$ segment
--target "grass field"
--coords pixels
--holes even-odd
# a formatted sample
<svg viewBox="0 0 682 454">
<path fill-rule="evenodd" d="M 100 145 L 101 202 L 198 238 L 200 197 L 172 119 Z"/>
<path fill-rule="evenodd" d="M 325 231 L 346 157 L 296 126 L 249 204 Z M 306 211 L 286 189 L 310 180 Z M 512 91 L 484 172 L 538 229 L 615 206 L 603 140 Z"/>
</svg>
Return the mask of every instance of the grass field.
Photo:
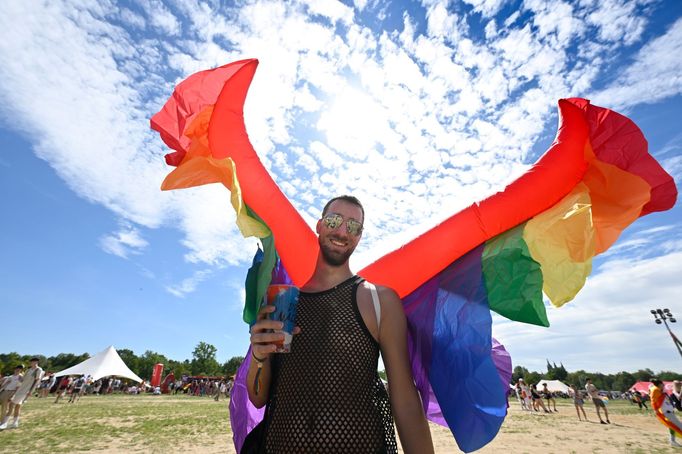
<svg viewBox="0 0 682 454">
<path fill-rule="evenodd" d="M 229 423 L 228 400 L 216 402 L 212 399 L 181 396 L 86 396 L 73 405 L 63 400 L 58 404 L 53 404 L 54 398 L 42 399 L 32 398 L 26 404 L 19 429 L 0 431 L 0 452 L 95 452 L 234 453 Z M 540 414 L 519 411 L 517 402 L 512 402 L 509 415 L 496 439 L 480 452 L 533 453 L 537 452 L 548 453 L 654 453 L 682 451 L 671 449 L 667 443 L 667 430 L 655 420 L 651 412 L 643 413 L 627 402 L 611 401 L 608 406 L 612 425 L 600 425 L 591 404 L 586 402 L 585 409 L 591 422 L 578 422 L 573 405 L 567 401 L 558 401 L 558 413 Z M 448 430 L 432 424 L 432 433 L 437 453 L 459 452 Z"/>
</svg>

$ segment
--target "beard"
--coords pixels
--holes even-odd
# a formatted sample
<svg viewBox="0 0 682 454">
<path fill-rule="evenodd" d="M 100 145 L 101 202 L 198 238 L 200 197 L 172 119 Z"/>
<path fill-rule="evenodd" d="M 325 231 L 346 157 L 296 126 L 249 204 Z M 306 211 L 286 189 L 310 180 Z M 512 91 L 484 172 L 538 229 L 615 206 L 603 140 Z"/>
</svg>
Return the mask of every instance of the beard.
<svg viewBox="0 0 682 454">
<path fill-rule="evenodd" d="M 318 241 L 320 248 L 321 253 L 324 260 L 328 265 L 338 267 L 344 265 L 348 261 L 354 250 L 354 248 L 349 249 L 343 252 L 340 252 L 333 249 L 325 242 L 318 236 Z"/>
</svg>

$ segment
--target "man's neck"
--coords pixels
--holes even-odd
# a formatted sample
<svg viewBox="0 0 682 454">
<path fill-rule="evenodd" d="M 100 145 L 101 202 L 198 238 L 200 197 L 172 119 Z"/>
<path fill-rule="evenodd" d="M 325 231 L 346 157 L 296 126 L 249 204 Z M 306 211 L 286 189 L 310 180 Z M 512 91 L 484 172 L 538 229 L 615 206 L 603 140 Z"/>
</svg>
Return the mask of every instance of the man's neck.
<svg viewBox="0 0 682 454">
<path fill-rule="evenodd" d="M 322 291 L 332 288 L 353 276 L 353 274 L 347 262 L 340 266 L 333 266 L 327 263 L 320 254 L 318 257 L 314 273 L 307 283 L 303 287 L 303 291 Z"/>
</svg>

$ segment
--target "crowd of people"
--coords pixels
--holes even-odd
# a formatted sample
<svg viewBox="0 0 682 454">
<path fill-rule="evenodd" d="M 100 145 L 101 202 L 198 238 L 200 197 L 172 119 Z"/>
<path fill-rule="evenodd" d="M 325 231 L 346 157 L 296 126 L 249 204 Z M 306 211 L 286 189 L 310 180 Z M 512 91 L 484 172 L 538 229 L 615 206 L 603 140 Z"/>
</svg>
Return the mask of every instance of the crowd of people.
<svg viewBox="0 0 682 454">
<path fill-rule="evenodd" d="M 183 393 L 192 396 L 202 397 L 205 396 L 212 397 L 218 402 L 221 396 L 228 397 L 233 384 L 233 380 L 221 379 L 200 378 L 185 380 L 179 379 L 169 384 L 169 392 L 173 394 Z"/>
<path fill-rule="evenodd" d="M 572 384 L 567 393 L 553 392 L 548 389 L 547 383 L 543 383 L 542 389 L 538 390 L 536 384 L 527 385 L 521 377 L 514 387 L 516 397 L 523 411 L 548 413 L 557 412 L 555 395 L 559 394 L 563 397 L 570 397 L 573 402 L 579 421 L 589 421 L 584 408 L 584 402 L 589 399 L 594 405 L 598 419 L 601 424 L 611 424 L 607 406 L 609 400 L 607 395 L 597 389 L 590 378 L 586 378 L 584 390 Z M 682 428 L 682 424 L 678 421 L 675 411 L 682 412 L 682 381 L 677 380 L 673 382 L 673 390 L 669 393 L 665 393 L 662 381 L 652 377 L 650 391 L 652 396 L 654 388 L 658 388 L 661 396 L 657 405 L 668 420 L 672 421 L 678 427 Z M 634 389 L 625 393 L 620 394 L 619 397 L 630 401 L 633 405 L 637 405 L 640 410 L 648 410 L 647 401 L 654 399 Z M 670 445 L 674 447 L 682 447 L 676 440 L 676 431 L 670 427 Z"/>
<path fill-rule="evenodd" d="M 75 403 L 84 395 L 129 394 L 137 395 L 146 393 L 161 394 L 161 386 L 152 387 L 144 381 L 140 383 L 134 383 L 114 377 L 106 377 L 96 380 L 88 376 L 66 376 L 58 377 L 53 373 L 45 374 L 43 370 L 39 365 L 39 358 L 35 357 L 30 360 L 30 367 L 26 368 L 23 364 L 18 364 L 11 375 L 0 377 L 0 430 L 18 428 L 22 406 L 31 395 L 40 398 L 48 398 L 51 393 L 55 396 L 55 405 L 68 396 L 68 403 Z M 191 396 L 204 396 L 211 397 L 218 402 L 222 396 L 229 397 L 233 381 L 221 378 L 206 378 L 184 377 L 169 383 L 166 392 L 173 394 L 185 394 Z"/>
</svg>

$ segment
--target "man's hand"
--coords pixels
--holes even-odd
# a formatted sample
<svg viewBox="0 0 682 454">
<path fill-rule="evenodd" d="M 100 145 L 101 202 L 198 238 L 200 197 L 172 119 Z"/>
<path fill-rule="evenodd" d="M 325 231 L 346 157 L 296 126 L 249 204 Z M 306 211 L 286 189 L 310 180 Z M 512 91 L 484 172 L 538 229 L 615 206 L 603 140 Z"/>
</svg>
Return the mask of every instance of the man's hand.
<svg viewBox="0 0 682 454">
<path fill-rule="evenodd" d="M 276 310 L 274 305 L 266 305 L 260 309 L 257 318 L 257 322 L 251 327 L 250 332 L 251 333 L 250 340 L 253 354 L 259 358 L 265 358 L 277 350 L 277 346 L 276 342 L 283 342 L 284 338 L 284 334 L 280 332 L 278 333 L 272 332 L 272 330 L 281 330 L 283 327 L 283 322 L 268 319 L 268 315 Z M 300 327 L 295 327 L 293 334 L 300 334 Z"/>
<path fill-rule="evenodd" d="M 250 329 L 250 339 L 252 355 L 264 361 L 259 363 L 254 359 L 249 357 L 250 363 L 247 379 L 247 388 L 251 402 L 257 408 L 261 408 L 267 401 L 271 377 L 270 364 L 269 360 L 272 353 L 276 351 L 278 345 L 274 342 L 282 342 L 285 334 L 272 332 L 272 330 L 281 330 L 283 326 L 282 321 L 270 320 L 267 316 L 275 310 L 275 305 L 268 305 L 261 308 L 257 316 L 257 321 Z M 300 327 L 295 327 L 293 334 L 297 334 L 301 332 Z M 255 391 L 255 385 L 257 381 L 259 384 L 259 392 Z"/>
</svg>

